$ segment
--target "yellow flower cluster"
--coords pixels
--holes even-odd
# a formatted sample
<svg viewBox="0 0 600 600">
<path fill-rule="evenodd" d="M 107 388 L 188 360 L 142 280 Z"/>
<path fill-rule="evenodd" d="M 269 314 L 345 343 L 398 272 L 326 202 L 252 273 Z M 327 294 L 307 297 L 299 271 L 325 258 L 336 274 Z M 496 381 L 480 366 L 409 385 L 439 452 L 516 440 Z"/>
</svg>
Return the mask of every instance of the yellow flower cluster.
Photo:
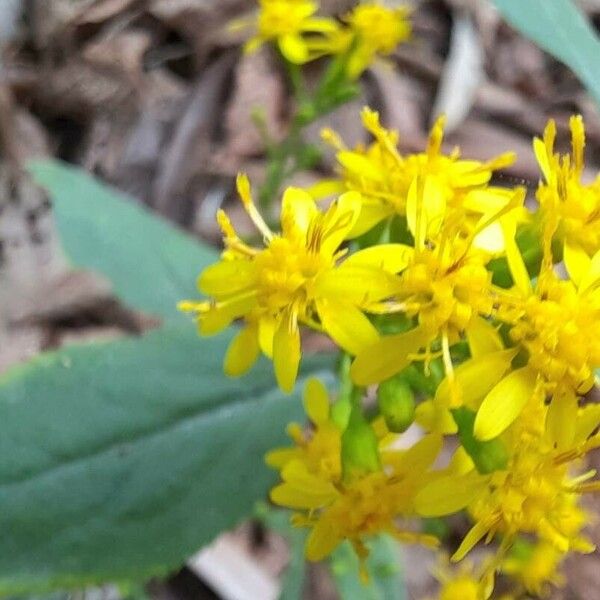
<svg viewBox="0 0 600 600">
<path fill-rule="evenodd" d="M 264 243 L 254 247 L 241 240 L 224 212 L 218 215 L 226 246 L 220 261 L 203 271 L 198 285 L 207 300 L 182 302 L 181 308 L 196 314 L 201 334 L 214 334 L 239 319 L 242 323 L 224 360 L 228 375 L 245 373 L 260 352 L 273 359 L 276 378 L 283 391 L 293 390 L 301 354 L 300 326 L 327 335 L 343 352 L 342 393 L 333 403 L 321 383 L 310 381 L 304 403 L 312 424 L 308 430 L 295 423 L 288 428 L 293 445 L 270 452 L 266 461 L 281 474 L 282 482 L 271 491 L 272 502 L 295 510 L 294 524 L 311 529 L 306 548 L 308 559 L 321 560 L 347 539 L 363 559 L 371 536 L 385 532 L 401 540 L 433 545 L 436 540 L 414 528 L 420 517 L 445 517 L 465 510 L 473 524 L 451 559 L 460 562 L 480 541 L 495 549 L 480 569 L 442 570 L 440 598 L 491 598 L 495 576 L 510 577 L 518 593 L 541 594 L 551 585 L 561 584 L 559 565 L 568 552 L 590 552 L 594 548 L 582 531 L 592 518 L 580 504 L 581 494 L 600 490 L 594 471 L 585 471 L 585 454 L 600 446 L 600 406 L 583 398 L 596 383 L 595 372 L 600 366 L 600 182 L 582 183 L 584 132 L 581 117 L 571 118 L 572 157 L 554 153 L 555 126 L 552 121 L 533 145 L 541 170 L 537 210 L 524 208 L 525 189 L 492 186 L 494 171 L 512 163 L 511 152 L 486 162 L 462 158 L 457 148 L 448 155 L 442 151 L 443 118 L 434 124 L 424 153 L 401 154 L 397 134 L 382 127 L 377 113 L 365 107 L 361 120 L 373 139 L 369 145 L 349 149 L 332 130 L 323 135 L 337 149 L 338 177 L 307 190 L 288 188 L 283 195 L 279 231 L 273 231 L 257 211 L 246 176 L 238 176 L 238 192 Z M 459 443 L 449 462 L 439 463 L 443 447 L 450 436 Z M 413 422 L 420 436 L 408 443 L 404 432 Z M 525 262 L 532 253 L 542 257 L 537 263 Z"/>
<path fill-rule="evenodd" d="M 285 59 L 294 64 L 302 64 L 326 55 L 344 56 L 347 63 L 347 74 L 350 79 L 356 79 L 377 57 L 391 54 L 396 46 L 410 37 L 411 29 L 408 10 L 404 8 L 388 8 L 378 1 L 360 3 L 340 21 L 332 18 L 315 16 L 319 8 L 318 3 L 312 0 L 258 0 L 259 8 L 256 18 L 234 22 L 234 27 L 251 27 L 255 34 L 246 42 L 245 51 L 252 52 L 267 42 L 274 43 Z"/>
</svg>

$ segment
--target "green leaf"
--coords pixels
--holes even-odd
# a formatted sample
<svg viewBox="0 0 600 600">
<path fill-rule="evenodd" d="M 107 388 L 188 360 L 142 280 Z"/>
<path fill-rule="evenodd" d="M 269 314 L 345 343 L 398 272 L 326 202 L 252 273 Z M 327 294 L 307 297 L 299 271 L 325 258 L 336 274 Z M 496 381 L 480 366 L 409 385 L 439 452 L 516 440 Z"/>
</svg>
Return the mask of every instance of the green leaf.
<svg viewBox="0 0 600 600">
<path fill-rule="evenodd" d="M 400 565 L 401 558 L 398 543 L 388 536 L 383 535 L 374 538 L 367 544 L 370 550 L 370 554 L 366 561 L 366 566 L 370 579 L 367 584 L 361 582 L 359 575 L 359 561 L 350 544 L 346 542 L 339 546 L 333 554 L 330 563 L 332 575 L 341 600 L 406 600 L 407 596 Z"/>
<path fill-rule="evenodd" d="M 245 379 L 229 379 L 222 374 L 221 363 L 230 335 L 207 339 L 198 339 L 193 328 L 170 326 L 137 339 L 67 349 L 40 357 L 0 377 L 0 594 L 33 592 L 83 586 L 103 581 L 133 580 L 163 573 L 181 564 L 194 551 L 250 513 L 256 500 L 264 497 L 275 476 L 263 463 L 264 452 L 284 441 L 284 425 L 303 416 L 298 393 L 284 398 L 273 382 L 272 367 L 261 361 Z M 324 374 L 331 361 L 323 356 L 304 361 L 304 372 Z M 304 387 L 302 374 L 297 388 Z"/>
<path fill-rule="evenodd" d="M 118 295 L 133 307 L 169 319 L 186 318 L 177 311 L 176 305 L 179 300 L 196 297 L 198 293 L 195 286 L 196 279 L 201 270 L 218 258 L 216 251 L 209 246 L 201 244 L 143 208 L 134 200 L 99 182 L 83 171 L 55 161 L 37 161 L 29 165 L 29 169 L 36 181 L 47 190 L 52 199 L 58 226 L 66 252 L 75 265 L 100 272 L 112 282 Z"/>
<path fill-rule="evenodd" d="M 572 0 L 492 0 L 498 9 L 509 23 L 551 55 L 571 68 L 600 104 L 600 40 L 585 16 Z"/>
</svg>

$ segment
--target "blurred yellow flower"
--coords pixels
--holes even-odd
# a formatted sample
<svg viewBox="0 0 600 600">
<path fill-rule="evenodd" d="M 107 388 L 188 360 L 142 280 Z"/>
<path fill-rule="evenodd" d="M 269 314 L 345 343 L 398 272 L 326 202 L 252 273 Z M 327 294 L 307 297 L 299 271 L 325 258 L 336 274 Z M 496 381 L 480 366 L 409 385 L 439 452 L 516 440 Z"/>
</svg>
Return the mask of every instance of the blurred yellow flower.
<svg viewBox="0 0 600 600">
<path fill-rule="evenodd" d="M 398 45 L 408 39 L 411 33 L 411 27 L 408 8 L 403 7 L 395 8 L 389 8 L 378 2 L 364 2 L 357 5 L 344 19 L 356 39 L 355 46 L 352 50 L 347 66 L 349 78 L 356 78 L 371 64 L 377 55 L 390 55 Z"/>
<path fill-rule="evenodd" d="M 255 21 L 251 22 L 239 21 L 233 23 L 234 27 L 253 25 L 257 32 L 245 45 L 245 52 L 253 52 L 266 42 L 275 42 L 282 55 L 291 63 L 302 64 L 319 56 L 321 52 L 311 46 L 311 37 L 306 38 L 306 34 L 334 34 L 340 27 L 334 19 L 313 16 L 318 9 L 318 3 L 310 0 L 259 0 L 259 10 Z"/>
<path fill-rule="evenodd" d="M 275 374 L 281 390 L 291 391 L 297 375 L 301 353 L 299 324 L 303 323 L 319 331 L 324 331 L 346 351 L 355 354 L 378 337 L 376 330 L 364 313 L 394 292 L 396 283 L 392 275 L 382 268 L 389 261 L 384 249 L 373 248 L 354 254 L 340 263 L 347 251 L 339 248 L 358 218 L 360 199 L 357 193 L 345 193 L 325 211 L 319 210 L 310 194 L 298 188 L 288 188 L 283 195 L 281 215 L 281 234 L 273 233 L 259 213 L 253 201 L 247 176 L 241 174 L 237 179 L 238 192 L 246 210 L 264 239 L 265 248 L 253 248 L 241 241 L 224 213 L 220 213 L 219 218 L 226 248 L 220 261 L 204 270 L 198 280 L 199 289 L 211 299 L 203 301 L 187 301 L 180 303 L 180 309 L 197 314 L 200 333 L 206 335 L 217 333 L 231 324 L 236 318 L 245 318 L 246 324 L 233 341 L 226 364 L 229 375 L 239 375 L 250 367 L 260 348 L 266 355 L 273 358 Z"/>
<path fill-rule="evenodd" d="M 532 544 L 524 540 L 518 540 L 501 564 L 501 571 L 523 587 L 526 592 L 542 598 L 548 594 L 550 586 L 563 586 L 564 578 L 560 571 L 560 565 L 566 554 L 557 549 L 554 545 L 543 541 Z"/>
<path fill-rule="evenodd" d="M 437 596 L 437 600 L 487 600 L 491 597 L 494 587 L 494 571 L 486 561 L 478 570 L 470 562 L 466 561 L 458 567 L 451 568 L 447 563 L 448 557 L 444 556 L 442 562 L 434 569 L 434 575 L 441 585 Z"/>
</svg>

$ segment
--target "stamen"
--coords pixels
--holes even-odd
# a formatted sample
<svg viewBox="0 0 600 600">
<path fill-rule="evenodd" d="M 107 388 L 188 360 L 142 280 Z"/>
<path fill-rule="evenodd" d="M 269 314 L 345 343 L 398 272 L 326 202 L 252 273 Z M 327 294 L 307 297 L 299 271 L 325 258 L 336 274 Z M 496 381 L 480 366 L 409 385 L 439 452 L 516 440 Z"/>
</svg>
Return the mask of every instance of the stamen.
<svg viewBox="0 0 600 600">
<path fill-rule="evenodd" d="M 250 184 L 247 175 L 241 172 L 237 177 L 236 184 L 238 193 L 246 211 L 259 231 L 260 231 L 266 240 L 270 241 L 274 235 L 258 211 L 252 198 Z"/>
</svg>

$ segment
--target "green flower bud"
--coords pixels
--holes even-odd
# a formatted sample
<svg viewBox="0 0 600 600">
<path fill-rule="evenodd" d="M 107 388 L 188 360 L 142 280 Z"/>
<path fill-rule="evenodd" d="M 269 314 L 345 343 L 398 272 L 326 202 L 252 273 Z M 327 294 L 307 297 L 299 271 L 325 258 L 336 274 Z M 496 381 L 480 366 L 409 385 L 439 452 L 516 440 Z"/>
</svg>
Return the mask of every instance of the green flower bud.
<svg viewBox="0 0 600 600">
<path fill-rule="evenodd" d="M 347 478 L 354 475 L 377 471 L 381 469 L 377 438 L 371 426 L 365 419 L 358 406 L 354 406 L 350 415 L 347 428 L 343 433 L 341 441 L 342 445 L 341 454 L 343 477 Z"/>
<path fill-rule="evenodd" d="M 452 410 L 453 417 L 458 427 L 458 434 L 461 444 L 473 461 L 478 471 L 482 474 L 487 474 L 506 468 L 509 456 L 505 446 L 499 438 L 495 438 L 488 441 L 480 441 L 476 439 L 473 433 L 473 429 L 476 413 L 469 409 L 463 407 Z"/>
<path fill-rule="evenodd" d="M 389 430 L 396 433 L 401 433 L 407 430 L 413 422 L 415 417 L 415 399 L 411 388 L 405 380 L 396 376 L 381 383 L 378 388 L 377 396 L 380 413 L 381 413 Z"/>
</svg>

